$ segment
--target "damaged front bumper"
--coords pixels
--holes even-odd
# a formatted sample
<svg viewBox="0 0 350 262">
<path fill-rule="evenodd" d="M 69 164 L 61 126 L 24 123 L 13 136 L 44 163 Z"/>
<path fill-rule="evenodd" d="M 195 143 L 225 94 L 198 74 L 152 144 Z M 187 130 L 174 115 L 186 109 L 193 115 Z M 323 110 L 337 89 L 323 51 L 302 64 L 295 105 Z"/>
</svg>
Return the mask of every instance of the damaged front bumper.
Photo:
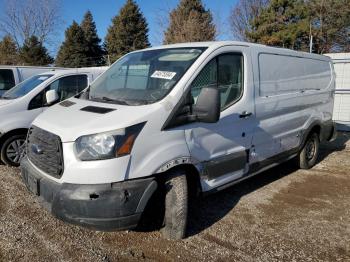
<svg viewBox="0 0 350 262">
<path fill-rule="evenodd" d="M 26 157 L 21 161 L 21 171 L 23 180 L 28 190 L 42 199 L 44 205 L 48 207 L 52 214 L 63 221 L 105 231 L 130 229 L 136 227 L 145 208 L 150 198 L 157 188 L 157 183 L 154 178 L 136 179 L 123 182 L 108 184 L 85 185 L 75 184 L 57 183 L 43 176 Z"/>
</svg>

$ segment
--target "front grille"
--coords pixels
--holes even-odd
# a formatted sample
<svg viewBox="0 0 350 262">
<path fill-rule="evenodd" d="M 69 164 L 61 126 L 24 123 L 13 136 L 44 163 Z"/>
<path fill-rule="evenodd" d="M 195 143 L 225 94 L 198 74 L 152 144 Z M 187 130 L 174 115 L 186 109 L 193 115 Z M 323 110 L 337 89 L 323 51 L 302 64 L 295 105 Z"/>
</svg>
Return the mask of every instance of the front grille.
<svg viewBox="0 0 350 262">
<path fill-rule="evenodd" d="M 38 168 L 48 175 L 52 176 L 56 178 L 61 178 L 63 171 L 63 162 L 62 145 L 60 137 L 47 131 L 46 131 L 35 126 L 32 126 L 28 132 L 27 143 L 27 155 L 30 161 Z"/>
</svg>

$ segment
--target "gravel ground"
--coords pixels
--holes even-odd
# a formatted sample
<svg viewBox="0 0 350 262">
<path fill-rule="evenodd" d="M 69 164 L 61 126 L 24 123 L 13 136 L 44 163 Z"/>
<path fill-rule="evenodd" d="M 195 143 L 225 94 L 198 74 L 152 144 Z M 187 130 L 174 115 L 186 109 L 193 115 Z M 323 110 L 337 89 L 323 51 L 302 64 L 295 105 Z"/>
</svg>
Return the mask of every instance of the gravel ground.
<svg viewBox="0 0 350 262">
<path fill-rule="evenodd" d="M 189 226 L 190 236 L 183 241 L 170 241 L 162 239 L 159 231 L 145 232 L 97 232 L 64 223 L 54 218 L 38 203 L 37 199 L 28 193 L 21 181 L 18 169 L 0 166 L 0 261 L 108 261 L 131 260 L 189 261 L 206 260 L 263 261 L 350 261 L 350 134 L 339 134 L 337 141 L 322 146 L 320 161 L 312 170 L 296 170 L 291 163 L 286 163 L 219 193 L 197 201 L 190 215 L 191 221 Z"/>
</svg>

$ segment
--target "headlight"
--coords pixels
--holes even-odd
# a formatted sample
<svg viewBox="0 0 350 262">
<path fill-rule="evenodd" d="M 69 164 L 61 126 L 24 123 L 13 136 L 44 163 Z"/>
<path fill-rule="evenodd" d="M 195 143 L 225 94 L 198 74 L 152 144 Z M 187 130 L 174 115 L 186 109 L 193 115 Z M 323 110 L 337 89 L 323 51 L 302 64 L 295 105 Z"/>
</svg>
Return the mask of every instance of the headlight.
<svg viewBox="0 0 350 262">
<path fill-rule="evenodd" d="M 135 141 L 138 135 L 142 129 L 145 124 L 145 122 L 130 127 L 109 132 L 90 135 L 83 136 L 78 138 L 75 142 L 75 152 L 78 158 L 83 161 L 99 160 L 108 159 L 119 157 L 130 154 Z"/>
</svg>

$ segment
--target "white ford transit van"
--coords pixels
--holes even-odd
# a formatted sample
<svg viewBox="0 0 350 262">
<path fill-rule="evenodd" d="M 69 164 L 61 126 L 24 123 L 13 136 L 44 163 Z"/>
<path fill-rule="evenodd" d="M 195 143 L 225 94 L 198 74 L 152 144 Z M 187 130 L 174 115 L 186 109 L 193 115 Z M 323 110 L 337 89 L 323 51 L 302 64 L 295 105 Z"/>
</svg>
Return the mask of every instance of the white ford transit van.
<svg viewBox="0 0 350 262">
<path fill-rule="evenodd" d="M 50 71 L 58 70 L 59 69 L 63 70 L 65 68 L 45 67 L 23 66 L 4 66 L 0 65 L 0 97 L 8 90 L 23 81 L 34 75 Z"/>
<path fill-rule="evenodd" d="M 87 87 L 89 83 L 107 69 L 105 68 L 88 68 L 84 69 L 64 70 L 52 71 L 33 76 L 6 92 L 0 99 L 0 154 L 2 162 L 9 165 L 18 166 L 21 158 L 25 154 L 24 145 L 28 129 L 32 121 L 47 108 L 55 103 L 66 99 L 77 94 Z M 48 95 L 55 100 L 47 102 L 46 96 Z"/>
<path fill-rule="evenodd" d="M 28 134 L 27 143 L 27 155 L 21 163 L 21 172 L 27 188 L 46 202 L 55 216 L 69 222 L 102 230 L 124 229 L 136 227 L 152 195 L 159 190 L 165 193 L 164 236 L 171 238 L 181 238 L 185 236 L 188 210 L 188 197 L 191 192 L 214 192 L 238 182 L 289 159 L 296 158 L 300 168 L 310 168 L 316 163 L 320 142 L 332 139 L 334 132 L 332 117 L 334 90 L 334 75 L 330 58 L 322 56 L 240 42 L 212 42 L 208 43 L 189 43 L 157 47 L 130 53 L 120 59 L 80 95 L 53 106 L 35 119 Z"/>
</svg>

